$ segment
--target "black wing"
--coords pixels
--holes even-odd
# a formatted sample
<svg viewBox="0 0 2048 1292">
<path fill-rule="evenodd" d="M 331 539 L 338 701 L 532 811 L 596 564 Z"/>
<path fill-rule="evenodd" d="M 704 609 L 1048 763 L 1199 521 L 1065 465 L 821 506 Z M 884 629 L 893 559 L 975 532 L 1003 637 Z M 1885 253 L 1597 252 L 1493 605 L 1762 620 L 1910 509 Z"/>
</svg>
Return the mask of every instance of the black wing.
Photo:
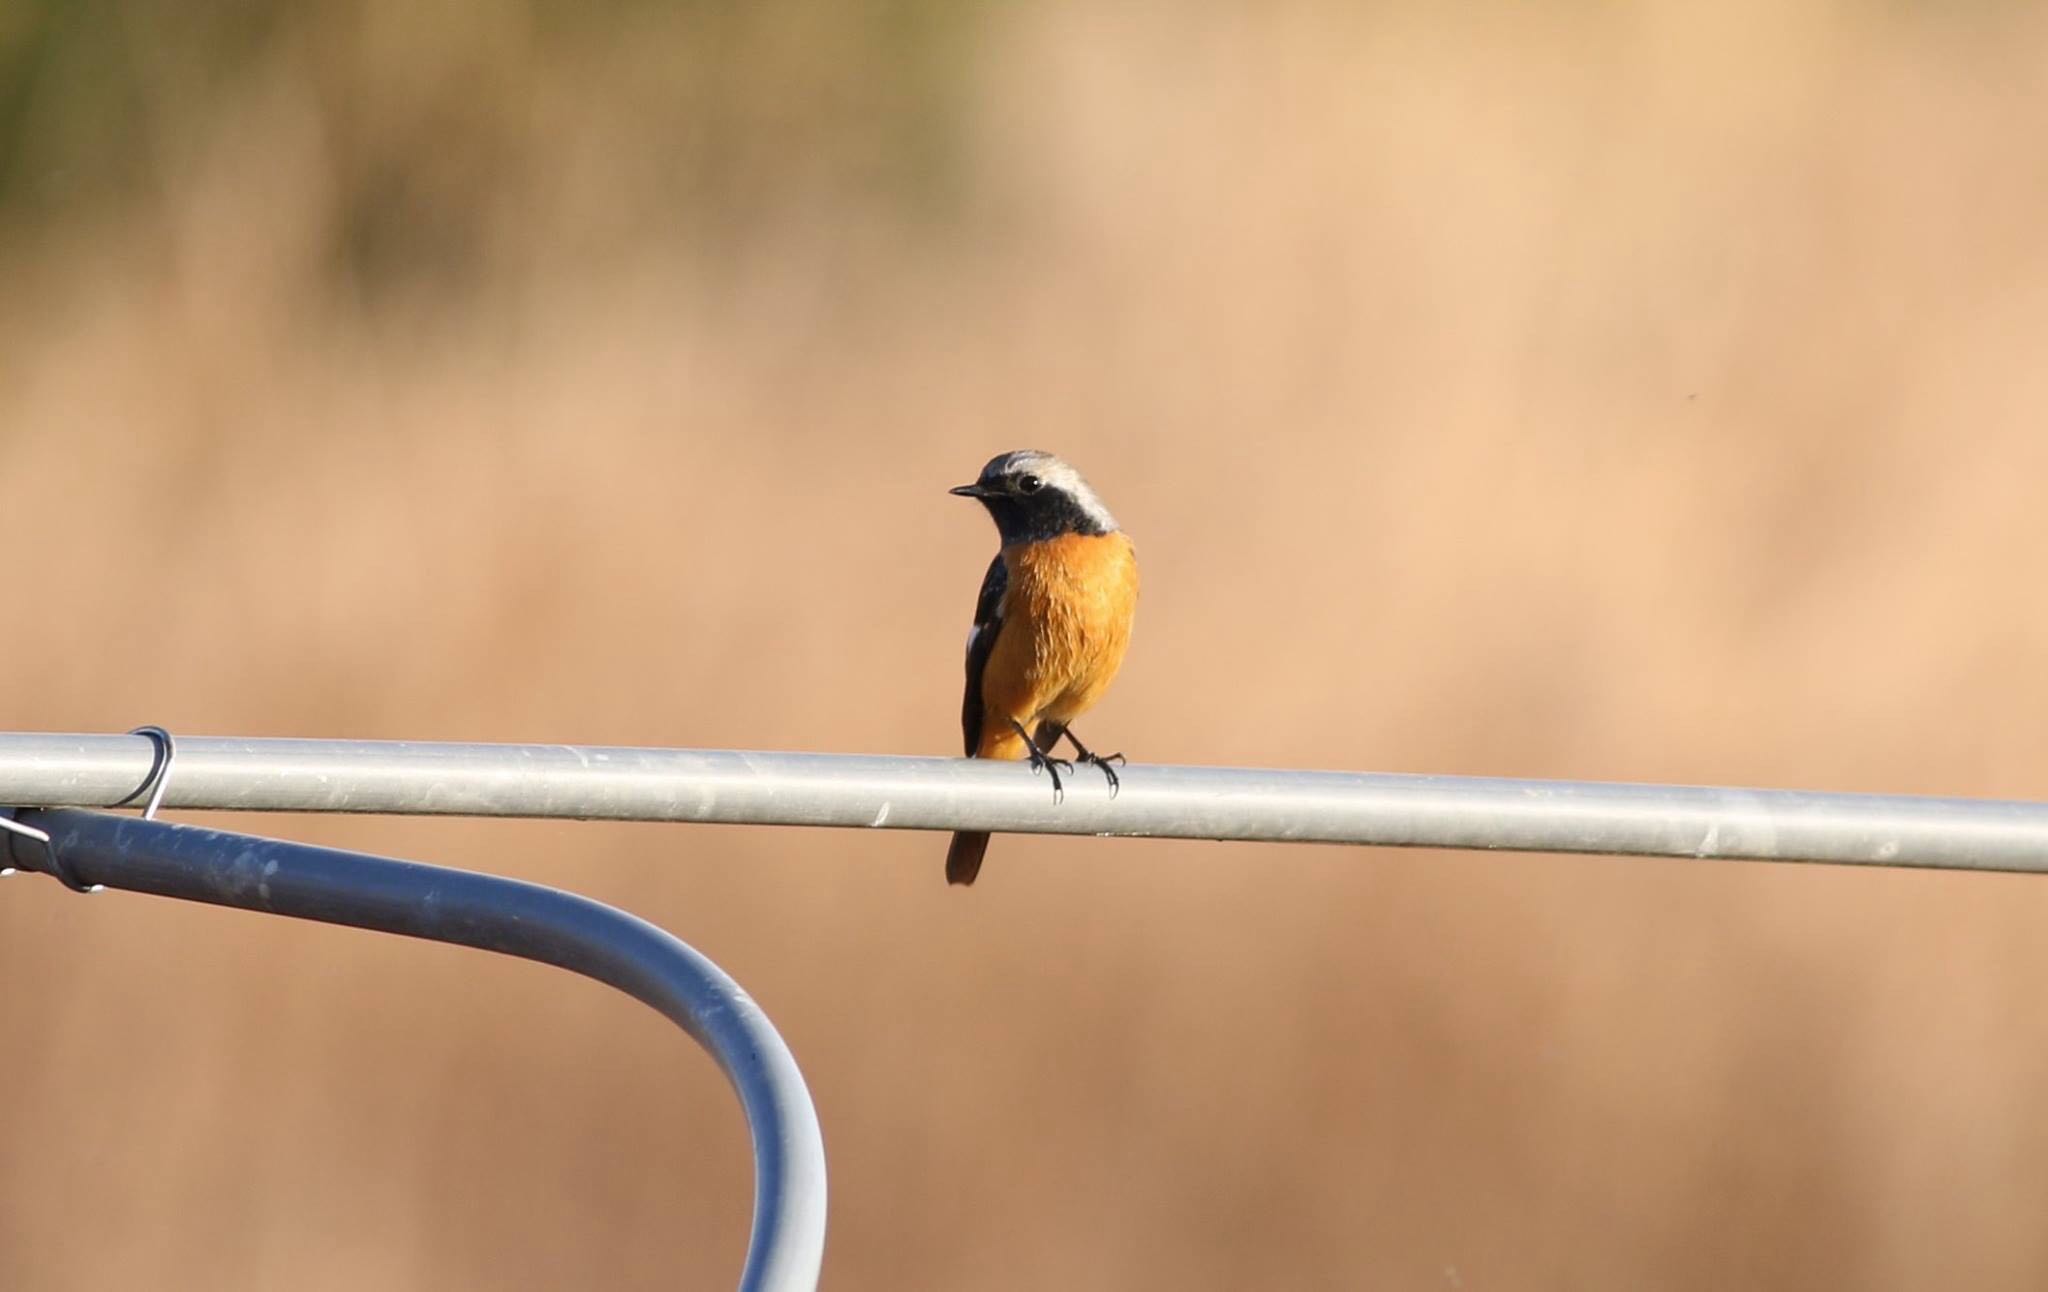
<svg viewBox="0 0 2048 1292">
<path fill-rule="evenodd" d="M 967 641 L 966 658 L 966 683 L 962 709 L 962 725 L 966 754 L 972 757 L 979 746 L 984 716 L 982 692 L 983 675 L 1000 629 L 1002 600 L 1007 584 L 1007 570 L 1002 556 L 999 552 L 989 566 L 977 598 L 974 623 Z"/>
</svg>

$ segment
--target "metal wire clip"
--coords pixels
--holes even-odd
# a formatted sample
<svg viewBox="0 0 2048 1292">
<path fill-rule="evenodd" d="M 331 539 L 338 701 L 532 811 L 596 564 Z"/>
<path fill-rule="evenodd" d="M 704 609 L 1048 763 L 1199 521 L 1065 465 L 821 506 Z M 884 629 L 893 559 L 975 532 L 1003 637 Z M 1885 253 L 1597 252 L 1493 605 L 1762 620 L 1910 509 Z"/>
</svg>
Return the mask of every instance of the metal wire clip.
<svg viewBox="0 0 2048 1292">
<path fill-rule="evenodd" d="M 175 754 L 175 740 L 165 728 L 153 725 L 136 728 L 128 734 L 148 736 L 153 746 L 153 761 L 145 781 L 122 802 L 147 796 L 142 819 L 153 821 L 164 799 Z M 84 883 L 54 846 L 48 832 L 17 820 L 15 807 L 0 807 L 0 831 L 34 840 L 41 845 L 47 860 L 47 872 L 74 892 L 87 893 L 102 891 L 105 886 Z M 0 876 L 15 873 L 16 867 L 0 864 Z M 7 851 L 11 860 L 14 844 L 9 839 Z"/>
<path fill-rule="evenodd" d="M 135 728 L 128 734 L 148 736 L 153 743 L 153 762 L 147 777 L 139 788 L 122 800 L 124 804 L 144 795 L 148 795 L 141 819 L 154 820 L 164 798 L 175 756 L 175 743 L 169 732 L 160 726 L 150 725 Z"/>
<path fill-rule="evenodd" d="M 104 885 L 87 885 L 72 871 L 68 863 L 55 848 L 48 832 L 15 819 L 16 808 L 0 806 L 0 831 L 32 839 L 40 844 L 45 854 L 48 873 L 74 892 L 90 894 L 102 890 Z M 15 873 L 15 866 L 0 866 L 0 876 Z M 7 846 L 8 858 L 12 859 L 15 846 L 11 838 Z"/>
</svg>

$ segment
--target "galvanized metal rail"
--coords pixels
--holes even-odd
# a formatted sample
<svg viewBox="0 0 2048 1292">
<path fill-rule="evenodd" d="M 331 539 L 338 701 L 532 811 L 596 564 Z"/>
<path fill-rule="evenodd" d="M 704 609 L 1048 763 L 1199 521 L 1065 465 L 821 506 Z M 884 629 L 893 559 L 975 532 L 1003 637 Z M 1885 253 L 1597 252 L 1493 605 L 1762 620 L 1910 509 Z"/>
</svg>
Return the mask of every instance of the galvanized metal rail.
<svg viewBox="0 0 2048 1292">
<path fill-rule="evenodd" d="M 578 746 L 179 737 L 158 734 L 0 734 L 0 803 L 26 809 L 15 824 L 49 836 L 47 849 L 15 829 L 0 834 L 14 865 L 50 871 L 74 886 L 106 885 L 454 942 L 553 963 L 604 980 L 663 1011 L 711 1049 L 739 1093 L 757 1144 L 756 1219 L 743 1289 L 811 1289 L 818 1278 L 825 1224 L 823 1151 L 814 1112 L 787 1048 L 741 990 L 700 955 L 644 921 L 571 895 L 511 880 L 208 830 L 66 809 L 122 807 L 532 817 L 1148 836 L 1615 854 L 2048 873 L 2048 803 L 1799 791 L 1438 776 L 1134 765 L 1123 769 L 1120 795 L 1085 767 L 1070 773 L 1063 802 L 1025 766 L 954 759 Z"/>
<path fill-rule="evenodd" d="M 0 864 L 60 874 L 75 887 L 123 889 L 447 942 L 540 961 L 595 978 L 641 1000 L 672 1020 L 710 1051 L 737 1092 L 752 1133 L 756 1169 L 754 1222 L 740 1288 L 745 1292 L 812 1292 L 819 1278 L 826 1221 L 826 1176 L 821 1134 L 813 1105 L 789 1050 L 753 1000 L 709 960 L 653 924 L 583 897 L 510 879 L 208 829 L 74 810 L 22 812 L 0 835 Z"/>
<path fill-rule="evenodd" d="M 1566 852 L 2039 872 L 2048 871 L 2048 803 L 1775 790 L 1441 776 L 1135 765 L 1123 769 L 1119 796 L 1085 766 L 1068 775 L 1064 802 L 1055 803 L 1047 780 L 1018 765 L 935 758 L 539 745 L 180 737 L 163 804 L 167 808 L 538 817 L 1148 836 Z M 141 735 L 0 734 L 0 804 L 104 807 L 137 803 L 152 784 L 157 745 Z"/>
</svg>

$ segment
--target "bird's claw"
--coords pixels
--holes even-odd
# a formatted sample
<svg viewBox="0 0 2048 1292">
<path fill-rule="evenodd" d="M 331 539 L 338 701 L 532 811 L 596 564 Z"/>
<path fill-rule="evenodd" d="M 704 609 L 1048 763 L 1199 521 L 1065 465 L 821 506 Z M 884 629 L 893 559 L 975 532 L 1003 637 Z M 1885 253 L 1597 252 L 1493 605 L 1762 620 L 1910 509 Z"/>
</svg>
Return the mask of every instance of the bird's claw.
<svg viewBox="0 0 2048 1292">
<path fill-rule="evenodd" d="M 1034 774 L 1044 771 L 1050 777 L 1054 794 L 1054 801 L 1056 805 L 1063 802 L 1064 791 L 1060 773 L 1062 769 L 1072 772 L 1074 764 L 1069 760 L 1055 758 L 1033 749 L 1029 754 L 1029 763 Z"/>
<path fill-rule="evenodd" d="M 1118 753 L 1102 756 L 1090 753 L 1082 756 L 1081 760 L 1099 768 L 1106 777 L 1110 798 L 1116 797 L 1120 789 L 1120 778 L 1115 770 L 1115 766 L 1124 764 L 1126 760 L 1122 754 Z"/>
</svg>

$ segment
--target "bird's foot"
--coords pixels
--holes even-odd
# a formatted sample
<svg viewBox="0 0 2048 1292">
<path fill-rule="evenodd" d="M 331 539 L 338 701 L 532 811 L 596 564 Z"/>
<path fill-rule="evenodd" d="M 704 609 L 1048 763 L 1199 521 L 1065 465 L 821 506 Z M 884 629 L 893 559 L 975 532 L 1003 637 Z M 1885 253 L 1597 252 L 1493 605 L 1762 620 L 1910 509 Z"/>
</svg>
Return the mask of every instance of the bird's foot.
<svg viewBox="0 0 2048 1292">
<path fill-rule="evenodd" d="M 1063 802 L 1064 792 L 1061 771 L 1072 772 L 1074 765 L 1072 761 L 1058 758 L 1041 749 L 1022 725 L 1013 721 L 1013 725 L 1024 742 L 1030 767 L 1034 774 L 1043 771 L 1051 778 L 1055 805 Z"/>
<path fill-rule="evenodd" d="M 1124 764 L 1126 760 L 1123 754 L 1098 755 L 1085 751 L 1079 755 L 1079 761 L 1087 763 L 1100 769 L 1107 780 L 1110 797 L 1116 797 L 1120 789 L 1120 778 L 1115 770 L 1116 766 Z"/>
<path fill-rule="evenodd" d="M 1097 755 L 1080 741 L 1069 728 L 1062 728 L 1062 734 L 1076 751 L 1078 761 L 1093 765 L 1102 771 L 1108 784 L 1110 796 L 1114 799 L 1120 788 L 1120 779 L 1114 767 L 1126 763 L 1125 756 L 1120 752 L 1107 755 Z"/>
<path fill-rule="evenodd" d="M 1056 805 L 1063 801 L 1064 791 L 1061 776 L 1062 770 L 1071 773 L 1074 766 L 1072 761 L 1053 757 L 1033 748 L 1029 754 L 1030 765 L 1034 774 L 1043 771 L 1050 776 Z"/>
</svg>

